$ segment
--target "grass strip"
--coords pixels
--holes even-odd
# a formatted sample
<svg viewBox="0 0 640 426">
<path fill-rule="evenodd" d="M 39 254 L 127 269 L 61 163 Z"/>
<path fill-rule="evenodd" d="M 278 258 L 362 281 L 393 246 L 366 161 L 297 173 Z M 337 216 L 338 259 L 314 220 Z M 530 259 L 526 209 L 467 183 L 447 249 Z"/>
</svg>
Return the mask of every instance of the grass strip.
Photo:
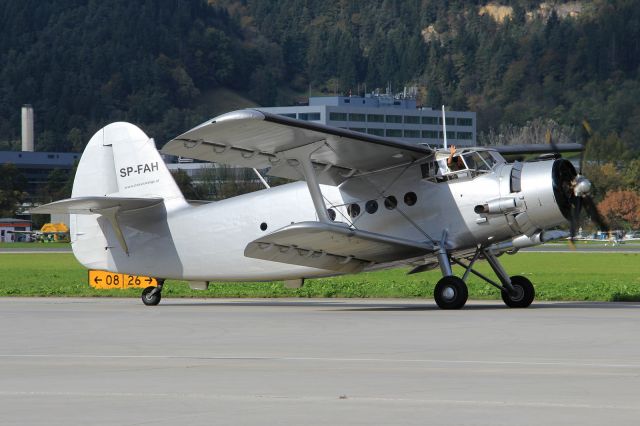
<svg viewBox="0 0 640 426">
<path fill-rule="evenodd" d="M 530 279 L 536 287 L 537 300 L 614 301 L 640 301 L 640 254 L 579 252 L 575 253 L 521 253 L 515 256 L 506 255 L 501 257 L 504 267 L 513 275 L 523 275 Z M 301 289 L 287 289 L 279 282 L 237 283 L 211 283 L 209 290 L 203 291 L 190 290 L 186 282 L 168 280 L 162 295 L 166 297 L 290 297 L 431 298 L 434 286 L 440 278 L 439 270 L 412 275 L 406 275 L 407 269 L 402 268 L 375 272 L 307 280 Z M 71 253 L 34 253 L 24 254 L 5 253 L 0 255 L 0 296 L 74 296 L 139 297 L 141 290 L 94 290 L 87 284 L 87 270 L 77 262 Z M 495 288 L 472 275 L 468 282 L 470 299 L 500 299 L 499 293 Z M 476 265 L 479 271 L 489 276 L 494 276 L 485 261 Z M 460 267 L 454 267 L 454 274 L 461 276 L 463 271 Z"/>
</svg>

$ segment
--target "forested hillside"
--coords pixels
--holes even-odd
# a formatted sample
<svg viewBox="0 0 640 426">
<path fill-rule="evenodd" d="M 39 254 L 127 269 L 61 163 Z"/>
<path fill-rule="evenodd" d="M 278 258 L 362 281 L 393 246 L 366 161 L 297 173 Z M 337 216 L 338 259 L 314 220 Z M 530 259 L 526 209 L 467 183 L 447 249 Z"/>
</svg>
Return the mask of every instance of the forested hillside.
<svg viewBox="0 0 640 426">
<path fill-rule="evenodd" d="M 201 95 L 212 88 L 222 86 L 244 88 L 252 65 L 260 61 L 260 55 L 249 51 L 240 44 L 240 29 L 223 9 L 209 6 L 203 1 L 139 1 L 116 0 L 108 1 L 56 0 L 44 2 L 33 0 L 9 0 L 0 3 L 0 141 L 19 139 L 21 105 L 28 102 L 34 105 L 36 116 L 36 149 L 41 150 L 80 150 L 93 132 L 102 125 L 115 120 L 126 120 L 142 124 L 147 132 L 163 142 L 202 120 L 207 111 L 198 108 Z"/>
<path fill-rule="evenodd" d="M 529 0 L 503 1 L 501 7 L 483 2 L 433 0 L 371 1 L 271 0 L 171 0 L 151 1 L 11 0 L 0 3 L 0 143 L 5 149 L 19 138 L 19 106 L 31 102 L 36 109 L 38 150 L 80 150 L 90 135 L 103 123 L 124 119 L 140 124 L 160 143 L 208 117 L 220 100 L 210 94 L 214 88 L 229 88 L 262 105 L 285 104 L 314 92 L 359 93 L 389 86 L 398 91 L 409 85 L 419 86 L 423 105 L 436 107 L 443 103 L 452 108 L 477 110 L 479 131 L 524 125 L 534 119 L 552 119 L 564 126 L 575 126 L 586 117 L 595 131 L 602 159 L 627 157 L 640 151 L 640 8 L 637 1 L 629 0 L 542 3 Z"/>
</svg>

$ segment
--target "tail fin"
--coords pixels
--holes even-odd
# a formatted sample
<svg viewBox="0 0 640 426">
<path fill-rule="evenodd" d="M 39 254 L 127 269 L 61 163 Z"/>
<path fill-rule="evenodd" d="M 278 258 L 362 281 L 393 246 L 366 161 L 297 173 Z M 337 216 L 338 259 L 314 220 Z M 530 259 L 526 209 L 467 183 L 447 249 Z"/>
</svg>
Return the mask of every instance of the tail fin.
<svg viewBox="0 0 640 426">
<path fill-rule="evenodd" d="M 184 198 L 156 148 L 154 141 L 135 125 L 124 122 L 117 122 L 108 125 L 97 132 L 88 143 L 79 163 L 74 182 L 72 197 L 97 196 L 131 197 L 140 198 L 163 198 L 167 207 L 185 203 Z"/>
<path fill-rule="evenodd" d="M 83 153 L 76 172 L 71 199 L 59 201 L 34 209 L 33 213 L 70 213 L 71 242 L 75 257 L 86 267 L 96 269 L 118 270 L 117 264 L 130 255 L 130 248 L 134 253 L 146 247 L 135 237 L 144 228 L 153 235 L 169 234 L 163 229 L 161 233 L 155 228 L 164 226 L 161 220 L 150 220 L 161 218 L 168 211 L 188 205 L 157 150 L 154 141 L 146 136 L 144 132 L 134 125 L 117 121 L 98 131 L 90 140 Z M 134 211 L 144 211 L 148 212 L 139 217 Z M 155 217 L 148 209 L 156 209 Z"/>
</svg>

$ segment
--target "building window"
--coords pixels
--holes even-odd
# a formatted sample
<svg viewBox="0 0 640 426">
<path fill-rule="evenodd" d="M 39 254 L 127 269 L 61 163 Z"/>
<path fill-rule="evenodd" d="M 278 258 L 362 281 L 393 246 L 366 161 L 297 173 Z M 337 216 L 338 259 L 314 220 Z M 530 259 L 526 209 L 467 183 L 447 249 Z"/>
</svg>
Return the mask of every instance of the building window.
<svg viewBox="0 0 640 426">
<path fill-rule="evenodd" d="M 386 136 L 389 137 L 402 137 L 402 130 L 400 129 L 386 129 Z"/>
<path fill-rule="evenodd" d="M 349 121 L 353 121 L 362 122 L 366 121 L 366 117 L 365 114 L 351 113 L 349 115 Z"/>
<path fill-rule="evenodd" d="M 384 129 L 380 129 L 371 128 L 367 129 L 367 133 L 370 134 L 378 136 L 384 136 Z"/>
<path fill-rule="evenodd" d="M 420 138 L 420 131 L 418 130 L 404 130 L 404 137 L 407 138 Z"/>
<path fill-rule="evenodd" d="M 279 115 L 284 117 L 293 118 L 295 119 L 296 117 L 296 113 L 282 113 L 284 114 L 279 114 Z"/>
<path fill-rule="evenodd" d="M 446 133 L 448 141 L 450 139 L 455 139 L 455 132 L 451 131 L 447 131 Z M 443 135 L 444 136 L 442 131 L 440 131 L 439 134 L 439 139 L 443 139 Z"/>
<path fill-rule="evenodd" d="M 446 125 L 455 125 L 455 118 L 451 117 L 446 117 Z M 438 124 L 442 125 L 442 117 L 438 117 Z"/>
<path fill-rule="evenodd" d="M 350 103 L 350 99 L 344 99 L 344 103 Z"/>
<path fill-rule="evenodd" d="M 345 113 L 330 112 L 329 117 L 331 121 L 347 121 L 347 114 Z"/>
<path fill-rule="evenodd" d="M 386 122 L 389 123 L 402 123 L 402 116 L 400 115 L 386 115 Z"/>
<path fill-rule="evenodd" d="M 458 126 L 471 126 L 473 125 L 473 121 L 472 118 L 457 118 L 457 120 L 456 121 Z"/>
<path fill-rule="evenodd" d="M 437 125 L 438 123 L 438 117 L 428 116 L 423 116 L 422 119 L 422 124 Z"/>
<path fill-rule="evenodd" d="M 319 121 L 320 119 L 320 113 L 299 113 L 298 115 L 298 119 L 308 121 Z"/>
<path fill-rule="evenodd" d="M 384 115 L 378 114 L 368 114 L 367 117 L 367 121 L 370 122 L 384 122 Z"/>
<path fill-rule="evenodd" d="M 460 140 L 472 140 L 473 138 L 473 136 L 471 132 L 457 132 L 456 138 Z"/>
<path fill-rule="evenodd" d="M 422 136 L 423 138 L 432 139 L 438 139 L 438 131 L 432 130 L 423 130 L 422 132 Z"/>
<path fill-rule="evenodd" d="M 409 124 L 420 124 L 420 117 L 418 116 L 404 116 L 404 123 Z"/>
</svg>

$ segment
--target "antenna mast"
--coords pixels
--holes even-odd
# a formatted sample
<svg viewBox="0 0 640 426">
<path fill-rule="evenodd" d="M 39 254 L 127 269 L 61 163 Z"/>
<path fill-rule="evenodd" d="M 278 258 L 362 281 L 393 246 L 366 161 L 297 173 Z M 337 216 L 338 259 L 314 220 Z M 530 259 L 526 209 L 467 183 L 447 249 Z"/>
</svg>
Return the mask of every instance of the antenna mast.
<svg viewBox="0 0 640 426">
<path fill-rule="evenodd" d="M 443 128 L 444 146 L 443 144 L 444 149 L 447 149 L 447 139 L 446 124 L 445 111 L 445 107 L 443 103 L 442 108 L 442 124 Z"/>
</svg>

